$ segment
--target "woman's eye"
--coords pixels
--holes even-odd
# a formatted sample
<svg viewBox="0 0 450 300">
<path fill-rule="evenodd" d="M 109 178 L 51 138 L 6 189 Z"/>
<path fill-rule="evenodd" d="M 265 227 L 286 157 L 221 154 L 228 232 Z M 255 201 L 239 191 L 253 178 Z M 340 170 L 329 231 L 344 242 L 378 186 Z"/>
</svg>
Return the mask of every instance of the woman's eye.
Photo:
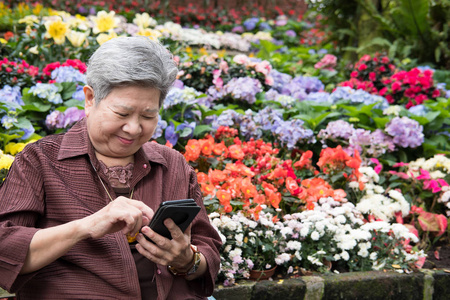
<svg viewBox="0 0 450 300">
<path fill-rule="evenodd" d="M 121 117 L 125 117 L 128 115 L 126 114 L 116 112 L 117 115 Z"/>
</svg>

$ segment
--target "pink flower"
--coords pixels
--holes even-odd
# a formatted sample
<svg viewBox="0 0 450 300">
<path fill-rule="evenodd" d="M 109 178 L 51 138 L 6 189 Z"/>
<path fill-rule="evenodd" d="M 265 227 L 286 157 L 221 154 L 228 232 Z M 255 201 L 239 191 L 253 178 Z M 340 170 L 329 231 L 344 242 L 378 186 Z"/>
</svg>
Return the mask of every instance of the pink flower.
<svg viewBox="0 0 450 300">
<path fill-rule="evenodd" d="M 408 163 L 400 162 L 398 163 L 396 163 L 392 166 L 395 167 L 399 167 L 408 166 L 409 164 Z"/>
<path fill-rule="evenodd" d="M 261 73 L 265 75 L 266 77 L 269 74 L 272 68 L 271 64 L 266 60 L 263 61 L 256 64 L 255 69 L 256 71 Z"/>
<path fill-rule="evenodd" d="M 242 54 L 237 54 L 239 55 L 234 56 L 233 61 L 238 64 L 246 64 L 248 62 L 248 58 L 247 56 Z"/>
<path fill-rule="evenodd" d="M 224 61 L 221 61 L 219 65 L 219 69 L 223 71 L 225 73 L 227 73 L 229 68 L 228 64 L 227 62 L 223 60 Z"/>
<path fill-rule="evenodd" d="M 380 173 L 382 169 L 382 165 L 379 161 L 379 160 L 375 158 L 371 158 L 371 160 L 370 158 L 371 162 L 376 164 L 375 169 L 374 167 L 374 171 L 378 174 Z"/>
</svg>

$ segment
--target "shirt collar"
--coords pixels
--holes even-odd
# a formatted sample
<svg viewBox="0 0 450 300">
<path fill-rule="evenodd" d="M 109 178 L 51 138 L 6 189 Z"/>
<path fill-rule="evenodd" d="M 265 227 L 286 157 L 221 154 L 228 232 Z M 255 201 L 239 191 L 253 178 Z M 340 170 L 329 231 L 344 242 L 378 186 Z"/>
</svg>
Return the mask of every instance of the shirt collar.
<svg viewBox="0 0 450 300">
<path fill-rule="evenodd" d="M 62 160 L 87 154 L 91 157 L 95 157 L 94 149 L 88 135 L 86 118 L 84 118 L 76 123 L 63 137 L 57 159 Z M 163 165 L 167 168 L 167 161 L 160 153 L 159 148 L 159 144 L 151 142 L 152 143 L 147 143 L 142 147 L 141 147 L 135 155 L 135 164 L 139 165 L 150 162 L 157 163 Z"/>
</svg>

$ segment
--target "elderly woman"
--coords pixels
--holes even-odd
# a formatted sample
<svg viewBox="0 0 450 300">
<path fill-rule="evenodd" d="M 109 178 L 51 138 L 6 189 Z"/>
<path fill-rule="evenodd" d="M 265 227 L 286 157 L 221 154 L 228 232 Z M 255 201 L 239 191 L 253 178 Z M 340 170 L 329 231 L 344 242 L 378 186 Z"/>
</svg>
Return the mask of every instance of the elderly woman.
<svg viewBox="0 0 450 300">
<path fill-rule="evenodd" d="M 24 299 L 202 299 L 212 294 L 220 262 L 219 252 L 220 238 L 208 220 L 194 171 L 177 151 L 149 141 L 157 127 L 159 110 L 177 74 L 177 69 L 170 53 L 158 43 L 144 37 L 115 38 L 105 43 L 93 54 L 88 63 L 87 84 L 84 88 L 86 118 L 77 123 L 65 134 L 48 136 L 28 146 L 17 156 L 0 191 L 0 286 Z M 163 221 L 173 237 L 169 240 L 159 235 L 147 227 L 161 201 L 192 198 L 203 208 L 184 233 L 170 218 Z M 144 235 L 151 239 L 154 243 L 147 240 Z"/>
</svg>

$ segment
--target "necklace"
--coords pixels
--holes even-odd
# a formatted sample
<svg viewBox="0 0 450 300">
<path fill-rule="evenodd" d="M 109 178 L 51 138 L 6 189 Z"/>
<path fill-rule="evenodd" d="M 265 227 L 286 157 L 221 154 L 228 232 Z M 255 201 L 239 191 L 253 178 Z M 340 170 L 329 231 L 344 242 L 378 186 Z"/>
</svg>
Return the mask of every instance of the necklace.
<svg viewBox="0 0 450 300">
<path fill-rule="evenodd" d="M 110 200 L 112 202 L 114 201 L 107 188 L 100 176 L 97 170 L 93 164 L 91 160 L 90 161 L 90 162 L 94 170 L 102 185 Z M 133 236 L 129 234 L 126 234 L 127 239 L 128 243 L 133 243 L 137 240 L 136 239 L 138 233 L 137 233 Z M 131 199 L 132 199 L 134 190 L 134 187 L 133 187 L 128 198 Z"/>
</svg>

